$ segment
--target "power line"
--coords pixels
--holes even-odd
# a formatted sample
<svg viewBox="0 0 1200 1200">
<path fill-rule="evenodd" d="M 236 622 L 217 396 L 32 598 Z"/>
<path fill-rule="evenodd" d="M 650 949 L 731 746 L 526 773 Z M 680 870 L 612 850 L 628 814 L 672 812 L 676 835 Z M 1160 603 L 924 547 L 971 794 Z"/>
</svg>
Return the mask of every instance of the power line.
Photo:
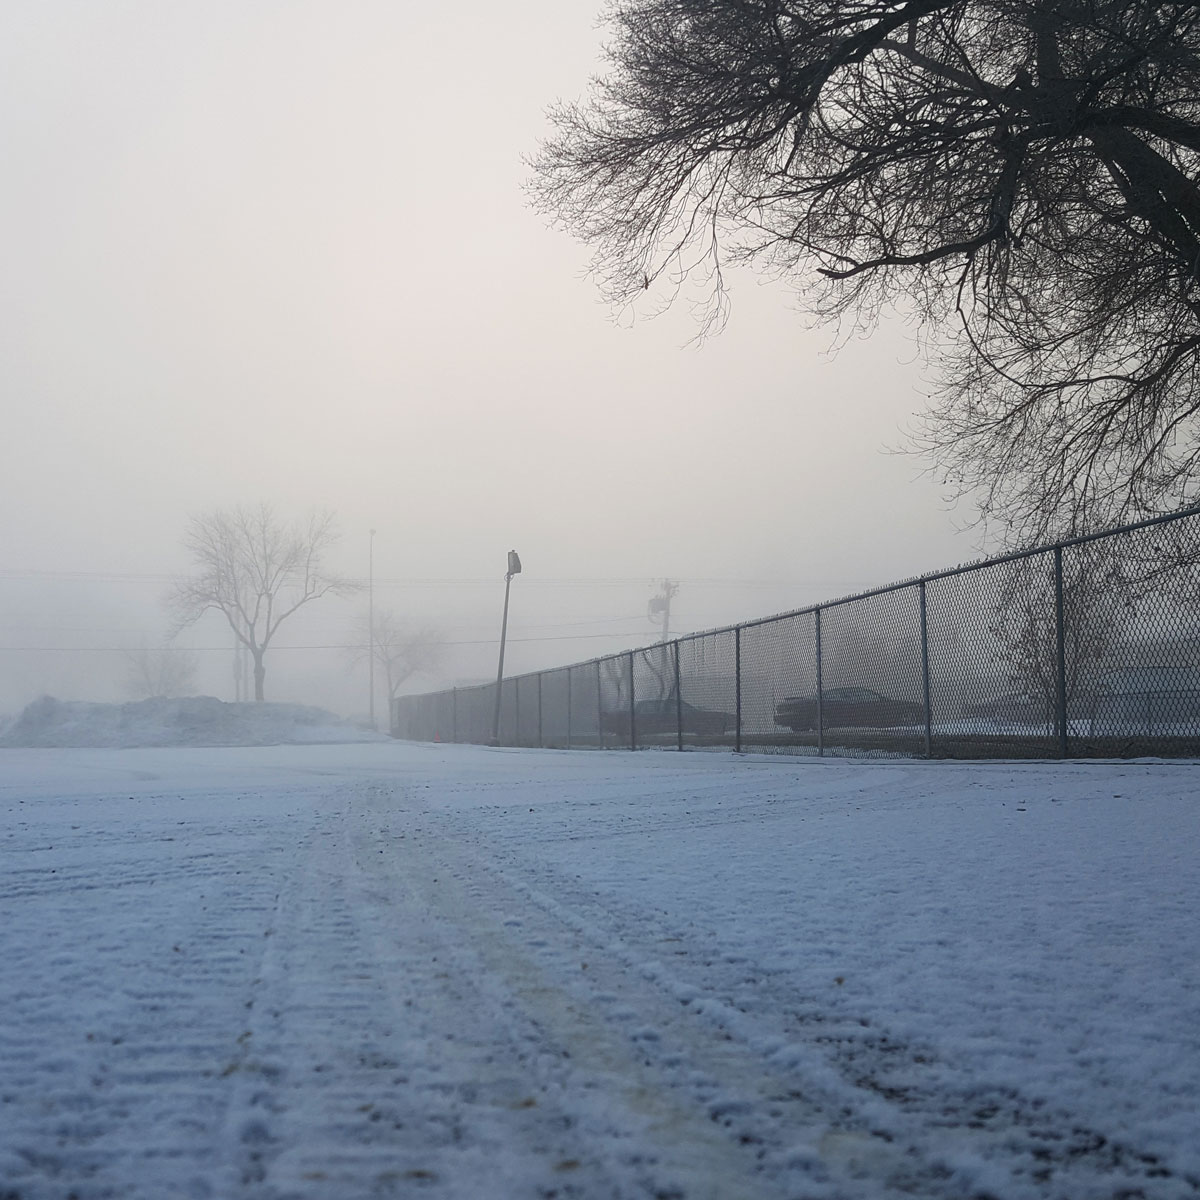
<svg viewBox="0 0 1200 1200">
<path fill-rule="evenodd" d="M 0 653 L 128 653 L 141 651 L 142 647 L 86 646 L 65 647 L 59 646 L 0 646 Z M 510 638 L 510 641 L 527 643 L 611 639 L 626 640 L 637 635 L 637 631 Z M 268 647 L 268 651 L 299 650 L 363 650 L 363 643 L 349 643 L 305 644 L 273 644 Z M 447 646 L 494 645 L 499 638 L 492 638 L 430 641 L 428 645 Z M 232 647 L 228 645 L 218 646 L 188 646 L 180 645 L 167 648 L 193 652 L 212 652 L 229 653 Z"/>
<path fill-rule="evenodd" d="M 181 574 L 138 572 L 41 570 L 0 567 L 0 580 L 38 580 L 72 582 L 146 582 L 164 584 L 174 582 Z M 768 588 L 798 586 L 874 586 L 878 580 L 848 579 L 833 580 L 818 579 L 696 577 L 674 577 L 677 582 L 693 587 Z M 376 586 L 407 588 L 437 588 L 496 587 L 498 581 L 493 577 L 419 577 L 407 578 L 379 576 L 374 581 Z M 630 577 L 565 577 L 531 578 L 523 583 L 523 587 L 576 588 L 644 587 L 648 580 L 643 576 Z M 351 576 L 350 581 L 365 585 L 366 580 Z"/>
<path fill-rule="evenodd" d="M 116 634 L 122 634 L 150 638 L 161 638 L 161 632 L 134 627 L 94 626 L 70 626 L 48 623 L 32 624 L 4 623 L 0 628 L 6 631 L 27 631 Z M 565 622 L 540 622 L 527 624 L 522 627 L 527 633 L 536 630 L 559 629 L 622 624 L 645 625 L 645 618 L 641 616 L 597 618 Z M 465 626 L 451 625 L 450 630 L 472 630 L 487 626 L 477 622 Z M 309 628 L 308 632 L 312 634 L 326 631 Z"/>
<path fill-rule="evenodd" d="M 145 640 L 162 640 L 162 633 L 139 628 L 103 626 L 67 626 L 43 623 L 35 625 L 19 624 L 5 624 L 0 626 L 5 632 L 23 631 L 119 634 L 139 637 Z M 529 623 L 524 626 L 525 638 L 516 640 L 528 640 L 533 631 L 566 629 L 624 624 L 637 626 L 640 630 L 645 624 L 645 618 L 640 616 L 628 616 L 611 618 L 594 618 L 577 621 Z M 446 631 L 474 631 L 480 628 L 491 628 L 478 623 L 465 625 L 451 625 Z M 338 636 L 335 632 L 310 627 L 307 631 L 310 636 L 329 632 L 331 636 Z M 631 629 L 626 632 L 637 633 L 638 629 Z M 441 640 L 438 644 L 454 644 Z M 614 635 L 621 631 L 613 630 Z M 597 632 L 596 636 L 605 636 Z"/>
</svg>

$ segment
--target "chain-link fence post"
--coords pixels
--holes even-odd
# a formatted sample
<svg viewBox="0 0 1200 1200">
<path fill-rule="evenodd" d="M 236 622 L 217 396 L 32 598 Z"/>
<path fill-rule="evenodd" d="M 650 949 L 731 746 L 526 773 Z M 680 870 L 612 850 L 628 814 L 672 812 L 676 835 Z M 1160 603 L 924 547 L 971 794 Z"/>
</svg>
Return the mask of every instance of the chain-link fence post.
<svg viewBox="0 0 1200 1200">
<path fill-rule="evenodd" d="M 538 745 L 541 749 L 544 745 L 543 722 L 543 678 L 540 671 L 537 676 Z"/>
<path fill-rule="evenodd" d="M 919 585 L 920 628 L 924 725 L 925 757 L 928 759 L 932 757 L 932 724 L 927 609 L 926 583 L 923 579 Z"/>
<path fill-rule="evenodd" d="M 735 630 L 735 714 L 736 718 L 735 735 L 735 753 L 742 753 L 742 673 L 741 636 L 742 630 L 739 625 Z"/>
<path fill-rule="evenodd" d="M 823 757 L 824 749 L 824 730 L 822 697 L 823 689 L 822 636 L 821 609 L 819 605 L 814 611 L 815 623 L 816 711 L 817 739 L 818 755 Z"/>
<path fill-rule="evenodd" d="M 1054 547 L 1055 614 L 1056 630 L 1056 720 L 1060 757 L 1065 758 L 1069 757 L 1067 717 L 1066 670 L 1066 640 L 1062 545 Z"/>
<path fill-rule="evenodd" d="M 573 688 L 572 673 L 572 666 L 566 668 L 567 679 L 566 700 L 566 748 L 570 750 L 572 743 L 572 692 Z"/>
<path fill-rule="evenodd" d="M 677 729 L 677 750 L 681 752 L 683 748 L 683 727 L 680 659 L 680 644 L 677 638 L 673 644 L 674 690 Z"/>
<path fill-rule="evenodd" d="M 1054 612 L 1055 634 L 1055 719 L 1058 737 L 1058 754 L 1064 758 L 1070 757 L 1070 747 L 1067 743 L 1067 615 L 1063 600 L 1062 573 L 1062 546 L 1054 546 Z"/>
<path fill-rule="evenodd" d="M 627 654 L 627 667 L 629 691 L 630 744 L 630 750 L 637 750 L 636 727 L 636 708 L 634 682 L 634 655 L 632 651 Z"/>
<path fill-rule="evenodd" d="M 452 742 L 458 743 L 458 688 L 452 688 Z"/>
<path fill-rule="evenodd" d="M 603 692 L 600 661 L 598 658 L 595 663 L 597 706 L 597 720 L 598 746 L 606 749 L 603 718 Z"/>
</svg>

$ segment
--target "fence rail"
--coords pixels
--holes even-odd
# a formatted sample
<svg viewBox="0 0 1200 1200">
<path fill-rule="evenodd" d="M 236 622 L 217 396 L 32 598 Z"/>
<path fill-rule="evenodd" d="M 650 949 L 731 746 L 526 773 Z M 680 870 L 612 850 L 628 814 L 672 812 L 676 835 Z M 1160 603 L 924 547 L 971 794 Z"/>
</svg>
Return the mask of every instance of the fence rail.
<svg viewBox="0 0 1200 1200">
<path fill-rule="evenodd" d="M 1200 510 L 1193 510 L 917 578 L 815 606 L 562 667 L 509 678 L 501 683 L 499 743 L 512 746 L 576 748 L 729 748 L 740 752 L 899 757 L 1111 757 L 1200 755 Z M 496 683 L 397 698 L 391 705 L 391 734 L 410 740 L 487 743 L 491 740 Z"/>
</svg>

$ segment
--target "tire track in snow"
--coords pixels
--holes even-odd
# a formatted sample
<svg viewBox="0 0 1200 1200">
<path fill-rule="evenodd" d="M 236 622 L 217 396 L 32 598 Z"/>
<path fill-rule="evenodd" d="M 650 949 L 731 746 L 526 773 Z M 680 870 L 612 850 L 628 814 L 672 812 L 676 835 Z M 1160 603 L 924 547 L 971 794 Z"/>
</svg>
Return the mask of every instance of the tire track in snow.
<svg viewBox="0 0 1200 1200">
<path fill-rule="evenodd" d="M 530 951 L 530 933 L 520 918 L 497 916 L 498 895 L 478 891 L 447 843 L 390 831 L 395 801 L 386 796 L 383 809 L 346 802 L 320 822 L 294 859 L 294 874 L 284 888 L 236 1069 L 239 1079 L 223 1139 L 229 1155 L 218 1194 L 241 1198 L 375 1196 L 420 1190 L 429 1196 L 652 1197 L 662 1200 L 764 1200 L 784 1195 L 763 1172 L 756 1138 L 734 1130 L 736 1107 L 715 1093 L 699 1104 L 682 1084 L 697 1073 L 697 1063 L 678 1059 L 664 1079 L 648 1050 L 654 1031 L 631 1032 L 619 991 L 598 998 L 576 993 Z M 552 931 L 574 943 L 572 932 Z"/>
<path fill-rule="evenodd" d="M 460 967 L 477 991 L 516 1011 L 543 1042 L 545 1060 L 559 1065 L 541 1085 L 558 1088 L 595 1154 L 608 1158 L 623 1195 L 722 1197 L 788 1195 L 860 1196 L 867 1180 L 874 1195 L 959 1195 L 945 1169 L 921 1162 L 872 1133 L 870 1125 L 816 1096 L 801 1072 L 780 1065 L 736 1035 L 719 1019 L 700 1020 L 688 1006 L 699 994 L 682 995 L 665 985 L 663 971 L 628 959 L 628 949 L 553 902 L 497 871 L 437 819 L 401 822 L 383 795 L 373 801 L 379 829 L 360 832 L 360 862 L 380 880 L 379 895 L 387 895 L 400 875 L 421 894 L 426 911 L 449 928 L 459 948 Z M 592 1102 L 571 1103 L 589 1095 L 602 1098 L 607 1128 L 587 1124 Z M 621 1150 L 636 1144 L 635 1162 Z"/>
<path fill-rule="evenodd" d="M 66 834 L 66 815 L 19 835 L 23 852 L 53 850 L 45 866 L 5 879 L 0 925 L 10 933 L 0 1001 L 22 1037 L 0 1035 L 0 1187 L 25 1199 L 352 1200 L 375 1196 L 616 1198 L 965 1197 L 985 1194 L 953 1174 L 953 1154 L 1000 1165 L 992 1193 L 1012 1197 L 1182 1197 L 1198 1185 L 1017 1096 L 958 1092 L 883 1028 L 858 1028 L 754 966 L 712 961 L 713 939 L 572 883 L 520 825 L 499 825 L 477 807 L 434 812 L 390 786 L 360 784 L 332 794 L 328 787 L 283 804 L 266 792 L 223 807 L 220 795 L 176 844 L 155 796 L 123 809 L 113 838 Z M 585 842 L 602 834 L 699 827 L 645 801 L 644 824 L 626 803 L 583 830 Z M 704 826 L 763 818 L 754 805 L 721 805 Z M 739 1012 L 741 971 L 760 975 L 749 1014 Z M 587 807 L 558 822 L 557 839 L 581 831 Z M 18 930 L 27 912 L 41 939 Z"/>
<path fill-rule="evenodd" d="M 274 883 L 270 872 L 271 842 L 240 823 L 224 831 L 224 854 L 199 870 L 182 834 L 176 856 L 164 857 L 160 839 L 143 839 L 127 830 L 124 855 L 85 864 L 91 848 L 87 830 L 56 835 L 56 862 L 70 861 L 62 872 L 46 867 L 30 888 L 0 896 L 0 918 L 13 937 L 0 992 L 4 1012 L 19 1028 L 38 1031 L 36 1039 L 0 1041 L 0 1188 L 24 1200 L 159 1200 L 167 1195 L 199 1200 L 214 1196 L 210 1178 L 229 1098 L 221 1068 L 235 1052 L 242 1000 L 259 966 L 262 920 L 270 913 Z M 25 921 L 46 931 L 41 940 L 22 937 L 17 931 Z"/>
<path fill-rule="evenodd" d="M 785 991 L 765 971 L 754 969 L 758 1011 L 748 1016 L 728 985 L 732 976 L 708 970 L 712 949 L 694 945 L 677 966 L 663 967 L 661 942 L 686 942 L 685 931 L 661 925 L 655 914 L 620 910 L 609 896 L 602 902 L 530 855 L 515 852 L 504 837 L 476 857 L 474 873 L 492 875 L 527 901 L 661 988 L 775 1070 L 790 1075 L 814 1105 L 810 1122 L 828 1126 L 813 1144 L 812 1165 L 848 1169 L 852 1177 L 869 1178 L 875 1195 L 883 1186 L 918 1195 L 1095 1198 L 1121 1197 L 1168 1200 L 1200 1194 L 1200 1179 L 1172 1172 L 1160 1158 L 1092 1128 L 1069 1112 L 1054 1111 L 1010 1088 L 981 1088 L 938 1062 L 935 1047 L 912 1047 L 866 1019 L 856 1022 L 821 1012 L 819 1002 Z M 734 810 L 688 825 L 687 829 L 769 819 L 778 814 Z M 477 824 L 457 813 L 451 823 L 456 844 L 479 845 L 483 836 Z M 624 835 L 651 828 L 661 832 L 664 815 L 651 812 Z M 583 835 L 587 843 L 614 831 L 602 830 Z M 535 836 L 534 842 L 563 840 L 560 834 Z M 773 1009 L 774 1020 L 762 1021 L 763 1011 Z"/>
<path fill-rule="evenodd" d="M 583 1159 L 583 1148 L 560 1111 L 537 1094 L 530 1077 L 531 1051 L 522 1032 L 506 1022 L 504 1013 L 485 1006 L 456 963 L 460 948 L 398 877 L 379 878 L 373 864 L 355 863 L 364 849 L 352 812 L 338 802 L 294 858 L 294 873 L 283 893 L 246 1040 L 248 1077 L 229 1113 L 224 1194 L 233 1197 L 365 1197 L 419 1191 L 424 1195 L 619 1196 L 625 1194 Z"/>
</svg>

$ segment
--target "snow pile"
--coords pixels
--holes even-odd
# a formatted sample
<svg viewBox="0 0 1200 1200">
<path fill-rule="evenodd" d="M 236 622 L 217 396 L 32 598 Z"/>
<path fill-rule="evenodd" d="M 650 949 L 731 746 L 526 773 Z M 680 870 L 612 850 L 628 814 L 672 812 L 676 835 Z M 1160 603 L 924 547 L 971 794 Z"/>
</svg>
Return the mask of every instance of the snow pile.
<svg viewBox="0 0 1200 1200">
<path fill-rule="evenodd" d="M 236 746 L 357 742 L 386 740 L 386 736 L 352 724 L 322 709 L 290 704 L 255 702 L 226 703 L 212 697 L 160 698 L 120 704 L 60 701 L 47 695 L 34 702 L 0 732 L 0 747 L 81 747 Z"/>
</svg>

